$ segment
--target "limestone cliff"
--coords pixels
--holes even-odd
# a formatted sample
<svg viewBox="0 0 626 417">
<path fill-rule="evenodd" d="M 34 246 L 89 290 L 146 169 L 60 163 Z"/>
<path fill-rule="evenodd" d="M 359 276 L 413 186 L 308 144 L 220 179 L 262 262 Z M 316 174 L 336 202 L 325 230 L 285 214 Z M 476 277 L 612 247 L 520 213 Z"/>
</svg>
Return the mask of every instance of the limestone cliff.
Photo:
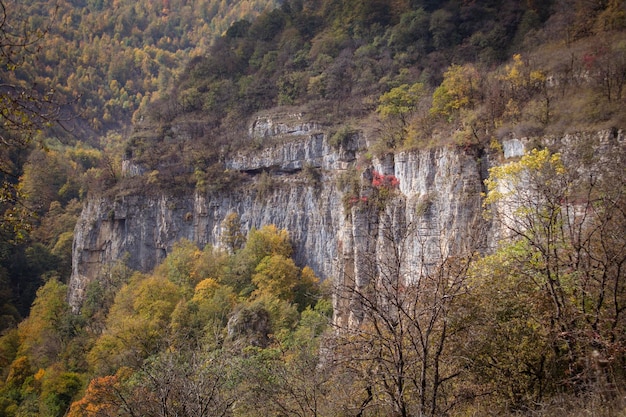
<svg viewBox="0 0 626 417">
<path fill-rule="evenodd" d="M 243 151 L 225 161 L 226 168 L 243 172 L 249 176 L 249 186 L 218 192 L 195 192 L 182 196 L 133 194 L 112 198 L 93 198 L 88 201 L 76 226 L 69 300 L 75 310 L 80 309 L 88 282 L 96 279 L 118 260 L 124 259 L 130 268 L 148 272 L 165 258 L 175 242 L 185 237 L 199 245 L 220 245 L 222 220 L 231 212 L 238 213 L 245 230 L 271 223 L 288 230 L 294 244 L 296 260 L 301 265 L 310 265 L 323 279 L 330 279 L 341 288 L 363 287 L 371 280 L 377 267 L 372 266 L 389 245 L 402 241 L 405 264 L 413 271 L 441 258 L 442 254 L 458 249 L 482 220 L 480 195 L 486 171 L 486 159 L 474 150 L 447 147 L 390 155 L 382 160 L 368 158 L 364 154 L 367 138 L 355 132 L 338 150 L 329 145 L 329 133 L 316 123 L 302 121 L 300 115 L 293 115 L 278 123 L 267 117 L 256 119 L 250 130 L 250 137 L 263 138 L 282 136 L 285 140 L 274 140 L 262 149 Z M 335 300 L 337 320 L 349 320 L 354 313 L 349 296 L 343 297 L 338 293 Z M 258 185 L 262 172 L 269 173 L 272 185 L 261 190 Z M 134 175 L 142 170 L 126 162 L 127 175 Z M 397 236 L 391 241 L 384 238 L 387 232 Z"/>
</svg>

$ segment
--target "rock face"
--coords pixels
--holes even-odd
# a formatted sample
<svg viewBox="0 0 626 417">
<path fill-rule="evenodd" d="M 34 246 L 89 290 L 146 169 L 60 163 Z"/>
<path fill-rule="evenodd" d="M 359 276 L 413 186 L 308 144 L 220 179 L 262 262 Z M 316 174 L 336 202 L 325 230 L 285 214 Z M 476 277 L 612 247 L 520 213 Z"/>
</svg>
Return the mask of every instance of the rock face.
<svg viewBox="0 0 626 417">
<path fill-rule="evenodd" d="M 405 280 L 415 279 L 414 273 L 463 246 L 481 223 L 481 194 L 487 159 L 474 152 L 452 147 L 400 153 L 373 161 L 361 155 L 367 139 L 356 133 L 337 150 L 328 145 L 328 135 L 318 124 L 294 118 L 294 125 L 275 123 L 266 116 L 255 121 L 250 129 L 253 136 L 290 135 L 289 141 L 277 141 L 261 149 L 240 153 L 225 162 L 226 168 L 248 173 L 251 186 L 220 192 L 196 192 L 182 197 L 133 195 L 114 198 L 93 198 L 87 202 L 75 230 L 72 273 L 68 298 L 75 312 L 80 310 L 88 283 L 97 279 L 115 262 L 123 259 L 130 268 L 148 272 L 163 260 L 177 240 L 186 238 L 202 246 L 209 244 L 219 246 L 222 233 L 222 222 L 229 213 L 238 212 L 244 229 L 257 228 L 270 223 L 288 230 L 293 241 L 297 264 L 311 266 L 320 277 L 331 280 L 338 288 L 335 299 L 335 321 L 358 320 L 358 309 L 345 289 L 365 287 L 381 270 L 381 257 L 394 245 L 402 245 Z M 262 192 L 257 184 L 263 171 L 270 173 L 272 186 Z"/>
</svg>

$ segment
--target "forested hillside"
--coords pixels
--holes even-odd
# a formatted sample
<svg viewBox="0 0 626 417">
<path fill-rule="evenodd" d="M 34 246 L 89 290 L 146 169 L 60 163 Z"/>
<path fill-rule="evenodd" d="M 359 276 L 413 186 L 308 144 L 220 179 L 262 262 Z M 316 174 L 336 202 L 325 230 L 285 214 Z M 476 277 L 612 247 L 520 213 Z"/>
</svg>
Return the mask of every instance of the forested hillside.
<svg viewBox="0 0 626 417">
<path fill-rule="evenodd" d="M 2 3 L 2 93 L 3 111 L 15 112 L 17 121 L 3 114 L 4 140 L 8 134 L 25 140 L 9 140 L 3 148 L 0 169 L 4 185 L 11 184 L 0 210 L 3 214 L 0 226 L 0 280 L 4 289 L 0 297 L 3 313 L 2 327 L 27 313 L 36 291 L 46 277 L 68 278 L 73 227 L 88 189 L 101 189 L 112 185 L 119 176 L 124 143 L 124 132 L 129 132 L 134 113 L 141 107 L 165 94 L 171 82 L 193 56 L 202 55 L 211 43 L 236 20 L 253 17 L 274 4 L 270 1 L 240 1 L 231 3 L 214 1 L 59 1 L 10 1 Z M 46 118 L 32 118 L 32 123 L 21 123 L 21 116 L 28 117 L 32 114 L 20 111 L 37 99 Z"/>
<path fill-rule="evenodd" d="M 79 139 L 91 142 L 108 131 L 127 127 L 135 111 L 150 100 L 153 94 L 157 97 L 165 92 L 171 80 L 191 57 L 203 54 L 216 36 L 221 35 L 235 20 L 252 18 L 265 9 L 275 5 L 270 1 L 239 1 L 232 4 L 216 1 L 110 1 L 106 0 L 88 1 L 70 1 L 61 0 L 48 2 L 34 1 L 11 3 L 10 18 L 24 17 L 31 28 L 47 31 L 37 46 L 42 52 L 24 62 L 13 74 L 17 78 L 39 85 L 53 87 L 61 100 L 74 103 L 80 114 L 80 123 L 86 123 Z"/>
<path fill-rule="evenodd" d="M 511 133 L 526 136 L 622 126 L 624 114 L 621 102 L 626 58 L 623 28 L 624 12 L 621 1 L 598 4 L 590 2 L 539 2 L 505 1 L 466 2 L 388 1 L 354 2 L 287 2 L 253 22 L 239 20 L 212 47 L 208 54 L 192 59 L 169 94 L 154 101 L 142 116 L 125 152 L 169 188 L 194 186 L 197 181 L 210 182 L 221 170 L 219 153 L 251 144 L 246 138 L 247 125 L 241 122 L 260 110 L 280 106 L 282 112 L 301 112 L 336 131 L 335 145 L 357 126 L 369 133 L 372 154 L 453 143 L 466 146 L 484 146 Z M 194 140 L 174 145 L 173 127 L 190 131 Z"/>
<path fill-rule="evenodd" d="M 267 2 L 57 0 L 48 2 L 3 2 L 2 50 L 2 108 L 0 268 L 0 416 L 255 416 L 623 415 L 626 353 L 626 240 L 623 126 L 626 120 L 626 6 L 624 1 L 298 0 Z M 270 225 L 245 233 L 235 213 L 220 226 L 226 231 L 220 246 L 200 248 L 181 240 L 154 271 L 140 274 L 121 263 L 106 266 L 105 279 L 89 285 L 81 312 L 72 312 L 66 302 L 74 225 L 87 196 L 106 195 L 113 199 L 132 193 L 170 194 L 250 187 L 248 174 L 224 168 L 224 156 L 242 149 L 260 149 L 268 144 L 248 136 L 249 123 L 260 110 L 303 113 L 329 130 L 331 145 L 340 149 L 357 130 L 367 138 L 368 149 L 358 160 L 368 162 L 395 152 L 447 147 L 502 161 L 502 139 L 521 136 L 541 147 L 542 139 L 578 132 L 607 131 L 605 144 L 576 142 L 568 154 L 541 148 L 492 171 L 485 185 L 485 216 L 513 237 L 488 253 L 473 251 L 445 259 L 413 286 L 386 280 L 356 295 L 366 307 L 358 327 L 343 327 L 331 321 L 333 290 L 307 266 L 295 264 L 289 233 Z M 371 183 L 382 206 L 398 185 L 395 177 L 375 174 Z M 36 118 L 38 106 L 17 106 L 26 102 L 51 104 L 50 118 Z M 123 177 L 122 160 L 141 168 L 137 176 Z M 348 208 L 363 203 L 360 194 L 346 195 Z M 353 173 L 341 186 L 349 190 L 362 172 Z M 303 170 L 313 183 L 322 177 L 316 169 Z M 498 204 L 514 208 L 497 212 Z"/>
</svg>

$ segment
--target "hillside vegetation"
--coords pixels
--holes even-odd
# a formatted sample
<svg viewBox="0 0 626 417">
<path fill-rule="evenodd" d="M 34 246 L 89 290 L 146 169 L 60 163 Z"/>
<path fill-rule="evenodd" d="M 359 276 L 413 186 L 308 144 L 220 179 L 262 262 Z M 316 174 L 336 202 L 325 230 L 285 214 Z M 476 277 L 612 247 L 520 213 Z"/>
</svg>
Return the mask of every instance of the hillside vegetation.
<svg viewBox="0 0 626 417">
<path fill-rule="evenodd" d="M 0 416 L 274 415 L 278 416 L 623 415 L 626 353 L 626 246 L 625 151 L 616 140 L 626 118 L 626 7 L 623 1 L 294 0 L 275 3 L 175 0 L 58 1 L 10 3 L 32 28 L 45 28 L 35 47 L 1 73 L 4 81 L 33 88 L 45 95 L 51 86 L 58 101 L 78 113 L 57 130 L 33 129 L 23 147 L 3 147 L 0 173 L 13 199 L 3 200 L 0 251 Z M 372 293 L 357 294 L 369 308 L 359 329 L 332 327 L 329 289 L 308 268 L 295 266 L 288 233 L 269 225 L 245 236 L 234 213 L 223 226 L 227 232 L 221 249 L 180 242 L 160 267 L 145 275 L 120 265 L 111 265 L 104 280 L 90 286 L 81 314 L 72 314 L 66 302 L 73 228 L 83 201 L 90 194 L 142 192 L 184 192 L 247 182 L 236 173 L 224 173 L 223 155 L 239 149 L 264 145 L 247 137 L 248 122 L 259 110 L 296 110 L 326 127 L 335 147 L 353 130 L 364 130 L 371 158 L 397 151 L 437 146 L 479 149 L 498 159 L 502 139 L 511 136 L 535 138 L 577 131 L 610 130 L 608 158 L 597 164 L 598 148 L 586 143 L 571 151 L 576 159 L 538 149 L 508 166 L 492 170 L 485 197 L 488 204 L 509 204 L 516 209 L 492 220 L 515 236 L 490 255 L 467 254 L 445 260 L 413 287 L 385 282 Z M 120 172 L 122 158 L 144 167 L 146 175 L 124 180 Z M 571 161 L 583 161 L 587 176 Z"/>
<path fill-rule="evenodd" d="M 252 18 L 265 9 L 275 5 L 272 1 L 243 0 L 232 3 L 204 0 L 129 1 L 125 0 L 58 0 L 46 2 L 42 1 L 12 2 L 9 17 L 13 20 L 24 18 L 33 30 L 44 30 L 46 34 L 38 43 L 39 52 L 31 59 L 26 60 L 12 75 L 23 82 L 53 87 L 60 101 L 72 102 L 79 116 L 77 137 L 83 141 L 94 141 L 109 130 L 127 128 L 135 111 L 141 106 L 162 94 L 190 58 L 204 53 L 215 38 L 223 33 L 234 20 Z"/>
<path fill-rule="evenodd" d="M 152 1 L 144 0 L 36 1 L 3 1 L 0 47 L 2 116 L 0 157 L 0 177 L 6 189 L 0 190 L 0 266 L 2 328 L 27 314 L 37 289 L 48 276 L 67 280 L 70 272 L 72 231 L 84 199 L 89 190 L 98 192 L 114 184 L 119 177 L 124 146 L 123 132 L 130 131 L 133 116 L 139 108 L 161 96 L 193 56 L 201 55 L 235 20 L 254 17 L 274 4 L 270 1 Z M 47 117 L 39 118 L 26 111 L 32 102 Z M 17 93 L 17 100 L 11 100 L 11 86 Z"/>
<path fill-rule="evenodd" d="M 277 107 L 301 112 L 336 132 L 364 129 L 374 154 L 431 146 L 452 145 L 486 147 L 509 135 L 537 137 L 546 134 L 622 127 L 625 115 L 622 105 L 626 63 L 623 4 L 619 2 L 522 2 L 518 1 L 444 2 L 413 1 L 327 2 L 321 1 L 286 2 L 279 8 L 263 14 L 256 21 L 238 20 L 204 55 L 193 58 L 172 88 L 145 109 L 125 152 L 154 176 L 158 172 L 163 184 L 194 185 L 201 171 L 211 179 L 220 170 L 218 154 L 258 144 L 248 140 L 246 123 L 256 111 Z M 177 144 L 176 128 L 191 133 L 193 140 Z"/>
</svg>

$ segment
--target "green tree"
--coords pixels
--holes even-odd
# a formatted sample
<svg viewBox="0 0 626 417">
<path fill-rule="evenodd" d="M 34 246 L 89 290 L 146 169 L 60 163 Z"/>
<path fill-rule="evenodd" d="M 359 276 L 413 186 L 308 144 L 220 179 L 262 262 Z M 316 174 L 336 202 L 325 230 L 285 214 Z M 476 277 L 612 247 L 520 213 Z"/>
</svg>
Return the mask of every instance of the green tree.
<svg viewBox="0 0 626 417">
<path fill-rule="evenodd" d="M 192 294 L 196 285 L 206 278 L 220 277 L 227 258 L 224 252 L 214 249 L 212 246 L 208 245 L 202 250 L 194 243 L 186 239 L 182 239 L 173 245 L 172 250 L 162 264 L 157 267 L 155 271 L 157 275 L 163 276 L 182 288 L 184 292 Z"/>
<path fill-rule="evenodd" d="M 173 245 L 172 250 L 164 261 L 157 269 L 157 273 L 161 274 L 175 284 L 193 290 L 196 284 L 205 277 L 196 276 L 195 271 L 198 261 L 202 253 L 196 244 L 186 239 L 182 239 Z"/>
<path fill-rule="evenodd" d="M 136 368 L 140 366 L 143 360 L 168 345 L 167 330 L 173 312 L 181 297 L 179 288 L 168 279 L 156 276 L 145 277 L 139 274 L 135 274 L 129 283 L 122 287 L 118 293 L 107 317 L 106 325 L 107 331 L 100 336 L 88 354 L 89 364 L 99 373 L 112 373 L 122 365 Z"/>
<path fill-rule="evenodd" d="M 126 260 L 125 257 L 112 264 L 105 267 L 99 279 L 89 284 L 86 289 L 84 302 L 81 309 L 81 316 L 86 319 L 86 326 L 94 335 L 98 335 L 102 333 L 106 327 L 106 318 L 118 292 L 122 286 L 128 282 L 133 274 L 133 271 L 125 265 Z"/>
<path fill-rule="evenodd" d="M 266 413 L 282 413 L 295 416 L 307 416 L 340 415 L 335 399 L 340 387 L 336 386 L 334 376 L 335 364 L 331 361 L 324 361 L 320 353 L 320 344 L 330 318 L 318 310 L 308 309 L 303 312 L 298 327 L 281 341 L 277 347 L 258 351 L 241 365 L 246 375 L 246 380 L 242 387 L 245 400 L 238 403 L 236 409 L 237 415 L 250 416 L 257 415 L 259 409 L 266 410 Z"/>
<path fill-rule="evenodd" d="M 394 88 L 380 96 L 377 111 L 383 118 L 399 118 L 404 128 L 408 122 L 407 118 L 416 110 L 420 100 L 424 97 L 425 89 L 424 84 L 420 83 L 416 83 L 411 85 L 405 84 Z"/>
<path fill-rule="evenodd" d="M 20 341 L 19 355 L 27 356 L 34 367 L 44 368 L 55 362 L 58 355 L 71 338 L 75 335 L 76 328 L 73 322 L 73 318 L 66 300 L 67 286 L 52 278 L 37 291 L 37 296 L 32 306 L 29 317 L 19 325 L 18 330 Z"/>
<path fill-rule="evenodd" d="M 433 45 L 438 49 L 443 49 L 455 45 L 458 40 L 458 31 L 455 25 L 455 16 L 448 10 L 441 8 L 431 13 L 429 29 L 432 37 Z"/>
<path fill-rule="evenodd" d="M 292 254 L 293 250 L 287 230 L 280 230 L 274 225 L 267 225 L 258 230 L 253 228 L 249 233 L 245 247 L 230 258 L 222 281 L 233 288 L 237 292 L 247 296 L 254 290 L 254 284 L 252 284 L 252 277 L 258 264 L 267 256 L 280 255 L 286 258 L 290 258 Z"/>
<path fill-rule="evenodd" d="M 314 306 L 321 298 L 321 292 L 320 279 L 315 274 L 311 267 L 305 266 L 300 272 L 299 280 L 298 281 L 294 288 L 294 301 L 298 306 L 299 310 L 301 311 L 308 307 Z"/>
<path fill-rule="evenodd" d="M 212 278 L 207 278 L 197 285 L 191 300 L 181 300 L 173 311 L 170 325 L 172 332 L 173 345 L 180 348 L 191 348 L 203 345 L 209 345 L 219 342 L 229 316 L 236 304 L 236 297 L 231 287 L 220 284 Z"/>
<path fill-rule="evenodd" d="M 473 390 L 472 394 L 479 398 L 486 395 L 486 404 L 503 407 L 492 411 L 504 414 L 511 409 L 523 408 L 534 403 L 541 403 L 559 384 L 554 378 L 555 352 L 550 342 L 551 338 L 549 326 L 545 319 L 550 303 L 540 285 L 527 277 L 532 273 L 529 267 L 533 262 L 533 255 L 524 241 L 500 246 L 497 252 L 481 259 L 471 267 L 469 280 L 470 296 L 463 307 L 472 323 L 472 336 L 458 353 L 467 357 L 471 364 L 471 371 L 466 377 L 467 386 Z"/>
<path fill-rule="evenodd" d="M 72 400 L 82 387 L 82 381 L 79 374 L 70 372 L 59 372 L 52 371 L 45 374 L 42 380 L 39 411 L 40 415 L 44 415 L 54 417 L 60 417 L 65 415 L 68 410 Z"/>
</svg>

